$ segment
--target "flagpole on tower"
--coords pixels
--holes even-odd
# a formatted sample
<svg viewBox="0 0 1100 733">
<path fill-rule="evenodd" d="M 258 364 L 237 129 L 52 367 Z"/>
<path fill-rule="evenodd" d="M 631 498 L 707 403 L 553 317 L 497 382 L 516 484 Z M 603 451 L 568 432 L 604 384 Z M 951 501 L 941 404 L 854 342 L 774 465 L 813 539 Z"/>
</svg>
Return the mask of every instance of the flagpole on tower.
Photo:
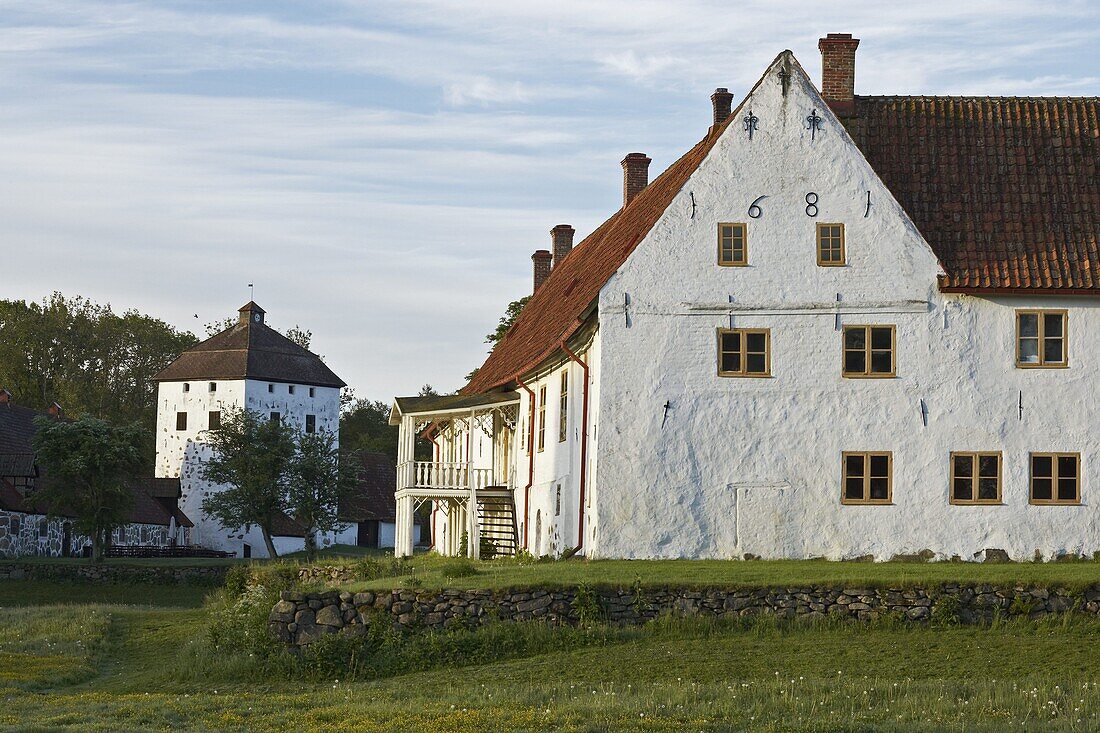
<svg viewBox="0 0 1100 733">
<path fill-rule="evenodd" d="M 250 302 L 255 300 L 254 299 L 254 285 L 251 281 L 248 285 L 250 292 Z"/>
</svg>

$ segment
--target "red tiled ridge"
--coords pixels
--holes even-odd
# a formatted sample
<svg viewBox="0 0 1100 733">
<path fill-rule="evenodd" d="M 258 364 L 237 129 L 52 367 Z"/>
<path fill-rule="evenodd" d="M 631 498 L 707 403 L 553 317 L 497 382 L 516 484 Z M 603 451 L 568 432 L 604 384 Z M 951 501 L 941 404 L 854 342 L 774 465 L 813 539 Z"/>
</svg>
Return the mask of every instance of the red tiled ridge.
<svg viewBox="0 0 1100 733">
<path fill-rule="evenodd" d="M 946 97 L 856 96 L 855 115 L 843 120 L 853 139 L 939 257 L 947 273 L 940 286 L 946 291 L 1027 291 L 1100 292 L 1100 98 Z"/>
</svg>

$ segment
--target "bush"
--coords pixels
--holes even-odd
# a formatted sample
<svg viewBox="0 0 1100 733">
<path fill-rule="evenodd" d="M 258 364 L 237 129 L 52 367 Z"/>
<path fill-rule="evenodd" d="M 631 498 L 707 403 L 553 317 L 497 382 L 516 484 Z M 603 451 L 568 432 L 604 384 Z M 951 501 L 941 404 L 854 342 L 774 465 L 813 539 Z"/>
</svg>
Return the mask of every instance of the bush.
<svg viewBox="0 0 1100 733">
<path fill-rule="evenodd" d="M 278 600 L 278 592 L 270 590 L 261 585 L 251 585 L 237 598 L 210 608 L 210 639 L 216 650 L 247 653 L 260 657 L 269 657 L 282 651 L 281 647 L 268 628 L 268 618 L 272 608 Z"/>
<path fill-rule="evenodd" d="M 475 565 L 468 559 L 455 557 L 447 559 L 440 564 L 440 572 L 443 577 L 450 579 L 469 577 L 478 575 L 479 572 Z"/>
</svg>

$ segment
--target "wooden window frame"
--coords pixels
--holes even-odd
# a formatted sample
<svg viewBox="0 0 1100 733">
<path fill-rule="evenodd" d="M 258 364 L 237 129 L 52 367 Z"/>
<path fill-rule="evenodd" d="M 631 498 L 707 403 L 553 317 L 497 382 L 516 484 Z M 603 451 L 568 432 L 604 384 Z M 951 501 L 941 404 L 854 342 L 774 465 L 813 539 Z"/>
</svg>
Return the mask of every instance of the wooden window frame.
<svg viewBox="0 0 1100 733">
<path fill-rule="evenodd" d="M 718 225 L 717 248 L 717 262 L 719 266 L 728 267 L 744 267 L 748 266 L 748 255 L 747 224 L 739 222 L 720 222 Z M 741 238 L 741 258 L 726 260 L 723 257 L 723 238 L 724 234 L 723 229 L 727 227 L 740 228 Z"/>
<path fill-rule="evenodd" d="M 560 374 L 559 416 L 559 442 L 566 442 L 568 435 L 568 405 L 569 369 L 563 369 Z"/>
<path fill-rule="evenodd" d="M 844 451 L 841 457 L 841 505 L 861 506 L 866 505 L 875 506 L 892 505 L 893 475 L 893 451 Z M 887 497 L 883 499 L 870 499 L 870 481 L 872 477 L 870 471 L 870 459 L 874 456 L 886 456 L 888 461 L 887 472 Z M 848 477 L 847 472 L 847 459 L 851 456 L 860 456 L 864 459 L 863 492 L 865 498 L 857 499 L 847 498 L 846 485 Z"/>
<path fill-rule="evenodd" d="M 1081 506 L 1081 454 L 1077 452 L 1030 452 L 1028 456 L 1029 466 L 1029 504 L 1039 506 Z M 1035 457 L 1048 457 L 1052 458 L 1051 493 L 1051 499 L 1035 499 L 1034 494 L 1034 461 Z M 1063 500 L 1056 498 L 1058 493 L 1058 482 L 1061 477 L 1058 472 L 1058 458 L 1071 457 L 1075 459 L 1076 470 L 1075 477 L 1076 496 L 1074 500 Z"/>
<path fill-rule="evenodd" d="M 846 266 L 846 242 L 845 227 L 843 223 L 837 222 L 820 222 L 816 224 L 815 244 L 817 259 L 817 265 L 823 267 L 841 267 Z M 825 227 L 840 227 L 840 261 L 824 261 L 822 257 L 822 233 Z"/>
<path fill-rule="evenodd" d="M 317 431 L 317 420 L 315 414 L 306 414 L 304 424 L 304 429 L 307 434 L 315 434 Z"/>
<path fill-rule="evenodd" d="M 851 324 L 843 326 L 841 330 L 842 350 L 842 377 L 853 379 L 885 379 L 896 378 L 897 370 L 896 324 Z M 889 328 L 891 335 L 891 372 L 871 372 L 871 357 L 874 350 L 872 346 L 871 329 Z M 848 350 L 846 343 L 846 334 L 851 329 L 865 329 L 866 333 L 864 350 L 865 362 L 865 372 L 849 372 L 846 368 L 846 354 Z"/>
<path fill-rule="evenodd" d="M 718 328 L 716 337 L 717 359 L 717 375 L 721 377 L 742 378 L 771 378 L 771 343 L 770 328 Z M 765 349 L 764 353 L 765 365 L 765 372 L 746 372 L 747 365 L 746 334 L 763 334 L 765 338 Z M 722 339 L 723 335 L 735 333 L 740 335 L 740 355 L 741 371 L 723 371 L 722 366 Z"/>
<path fill-rule="evenodd" d="M 188 428 L 188 415 L 186 411 L 177 411 L 176 416 L 176 432 L 186 431 Z"/>
<path fill-rule="evenodd" d="M 208 412 L 208 430 L 215 430 L 220 428 L 221 420 L 221 411 L 219 410 Z"/>
<path fill-rule="evenodd" d="M 546 406 L 547 390 L 546 385 L 542 385 L 539 389 L 538 422 L 537 431 L 537 451 L 542 453 L 545 449 Z"/>
<path fill-rule="evenodd" d="M 954 451 L 950 453 L 949 480 L 949 504 L 960 506 L 976 506 L 1003 505 L 1003 477 L 1004 465 L 1002 451 Z M 997 460 L 997 495 L 995 499 L 980 499 L 978 490 L 980 475 L 979 465 L 981 457 L 995 456 Z M 967 500 L 955 498 L 955 482 L 957 478 L 969 478 L 967 477 L 956 477 L 956 457 L 969 457 L 972 461 L 971 492 L 972 499 Z"/>
<path fill-rule="evenodd" d="M 1068 330 L 1068 309 L 1016 309 L 1015 314 L 1015 367 L 1025 369 L 1054 369 L 1065 368 L 1069 367 L 1068 354 L 1069 339 Z M 1045 319 L 1046 315 L 1060 315 L 1062 319 L 1062 362 L 1048 362 L 1045 358 Z M 1040 360 L 1034 364 L 1021 361 L 1021 333 L 1020 322 L 1023 315 L 1035 315 L 1037 322 L 1037 354 Z"/>
</svg>

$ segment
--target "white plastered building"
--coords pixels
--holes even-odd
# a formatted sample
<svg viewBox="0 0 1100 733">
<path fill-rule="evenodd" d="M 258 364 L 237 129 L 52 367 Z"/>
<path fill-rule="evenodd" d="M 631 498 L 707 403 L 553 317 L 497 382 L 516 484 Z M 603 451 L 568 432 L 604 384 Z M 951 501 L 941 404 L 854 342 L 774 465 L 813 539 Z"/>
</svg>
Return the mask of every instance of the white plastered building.
<svg viewBox="0 0 1100 733">
<path fill-rule="evenodd" d="M 302 431 L 339 434 L 340 389 L 346 385 L 318 357 L 265 324 L 265 311 L 251 301 L 239 310 L 238 323 L 183 353 L 156 377 L 158 383 L 155 474 L 158 478 L 179 478 L 181 491 L 180 506 L 195 525 L 191 532 L 191 543 L 213 549 L 236 553 L 237 557 L 264 557 L 268 554 L 259 528 L 226 528 L 202 510 L 203 498 L 224 488 L 202 480 L 201 464 L 212 454 L 202 435 L 219 420 L 224 411 L 242 408 L 298 426 Z M 304 549 L 304 537 L 301 525 L 284 515 L 277 521 L 273 540 L 278 554 Z M 333 541 L 332 533 L 318 538 L 322 546 Z"/>
<path fill-rule="evenodd" d="M 780 54 L 734 110 L 725 88 L 714 92 L 714 123 L 702 141 L 649 184 L 644 154 L 624 158 L 624 206 L 574 249 L 569 227 L 554 227 L 554 252 L 535 253 L 535 292 L 516 322 L 460 396 L 397 399 L 390 419 L 403 430 L 397 480 L 397 555 L 411 553 L 412 509 L 430 502 L 437 550 L 449 554 L 494 550 L 625 558 L 877 558 L 930 553 L 939 558 L 981 559 L 987 549 L 1005 550 L 1014 560 L 1100 551 L 1100 483 L 1098 469 L 1100 294 L 1099 99 L 1091 98 L 873 97 L 854 95 L 856 38 L 836 33 L 821 40 L 824 96 L 788 50 Z M 433 461 L 415 461 L 411 448 L 418 433 L 436 443 Z"/>
</svg>

